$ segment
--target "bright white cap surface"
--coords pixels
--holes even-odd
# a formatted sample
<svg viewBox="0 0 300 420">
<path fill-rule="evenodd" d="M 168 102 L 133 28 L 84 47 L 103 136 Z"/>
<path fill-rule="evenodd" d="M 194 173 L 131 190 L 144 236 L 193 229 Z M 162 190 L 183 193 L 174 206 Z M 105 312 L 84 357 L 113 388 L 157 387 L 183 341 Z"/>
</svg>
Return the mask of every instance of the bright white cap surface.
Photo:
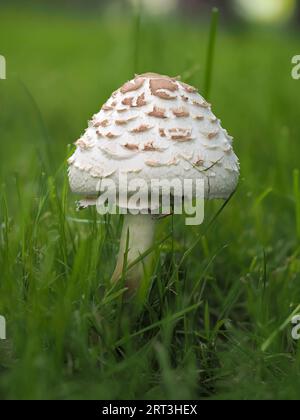
<svg viewBox="0 0 300 420">
<path fill-rule="evenodd" d="M 127 174 L 128 179 L 142 178 L 150 185 L 152 179 L 158 180 L 191 179 L 203 179 L 205 184 L 205 198 L 210 199 L 216 198 L 227 199 L 236 188 L 239 176 L 239 161 L 232 148 L 232 139 L 220 124 L 220 120 L 211 112 L 211 107 L 195 89 L 177 79 L 151 73 L 147 73 L 136 77 L 125 84 L 113 94 L 98 113 L 94 115 L 82 137 L 76 143 L 76 151 L 69 160 L 69 178 L 72 191 L 85 196 L 97 194 L 100 179 L 111 178 L 118 187 L 120 175 Z"/>
</svg>

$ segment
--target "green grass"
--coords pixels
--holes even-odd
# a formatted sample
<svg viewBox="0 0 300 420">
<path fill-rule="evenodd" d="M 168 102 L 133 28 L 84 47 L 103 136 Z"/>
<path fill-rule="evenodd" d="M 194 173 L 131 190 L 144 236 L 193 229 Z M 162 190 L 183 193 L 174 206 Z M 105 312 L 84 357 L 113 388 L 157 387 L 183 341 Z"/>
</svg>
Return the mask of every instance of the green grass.
<svg viewBox="0 0 300 420">
<path fill-rule="evenodd" d="M 1 14 L 0 36 L 1 51 L 8 63 L 8 80 L 0 82 L 1 107 L 0 124 L 0 314 L 7 316 L 8 341 L 0 341 L 0 399 L 81 398 L 85 399 L 198 398 L 225 399 L 298 399 L 300 387 L 300 346 L 292 340 L 289 319 L 300 303 L 299 180 L 300 84 L 290 78 L 290 60 L 299 50 L 299 34 L 237 28 L 219 30 L 210 98 L 215 112 L 235 138 L 235 149 L 241 161 L 241 179 L 238 191 L 221 211 L 222 202 L 207 203 L 205 225 L 198 227 L 186 227 L 181 217 L 160 221 L 158 241 L 171 236 L 154 248 L 155 265 L 152 281 L 142 308 L 131 302 L 124 303 L 122 286 L 111 288 L 109 281 L 115 263 L 121 226 L 118 216 L 102 218 L 90 209 L 76 214 L 74 195 L 69 194 L 65 161 L 71 151 L 70 146 L 85 128 L 87 121 L 115 89 L 132 75 L 134 65 L 141 71 L 156 71 L 171 75 L 184 74 L 187 81 L 204 89 L 205 65 L 209 28 L 204 25 L 179 21 L 141 21 L 139 44 L 133 44 L 132 20 L 103 17 L 83 17 L 5 10 Z"/>
</svg>

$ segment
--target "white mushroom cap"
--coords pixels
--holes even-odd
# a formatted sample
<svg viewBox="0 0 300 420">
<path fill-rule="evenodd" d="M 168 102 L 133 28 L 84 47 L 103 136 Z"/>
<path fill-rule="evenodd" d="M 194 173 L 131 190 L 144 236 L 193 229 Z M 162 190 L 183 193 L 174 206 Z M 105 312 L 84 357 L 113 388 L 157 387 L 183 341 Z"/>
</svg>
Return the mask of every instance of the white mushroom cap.
<svg viewBox="0 0 300 420">
<path fill-rule="evenodd" d="M 144 179 L 150 187 L 151 180 L 203 179 L 205 184 L 205 198 L 210 199 L 218 198 L 227 199 L 236 187 L 239 176 L 239 161 L 232 148 L 232 139 L 221 126 L 219 121 L 211 111 L 211 107 L 195 89 L 177 79 L 151 73 L 136 76 L 115 92 L 98 113 L 94 115 L 82 137 L 76 143 L 77 149 L 69 161 L 69 176 L 72 192 L 87 196 L 97 194 L 100 179 L 111 178 L 118 187 L 120 175 L 127 174 L 129 181 L 138 177 Z"/>
</svg>

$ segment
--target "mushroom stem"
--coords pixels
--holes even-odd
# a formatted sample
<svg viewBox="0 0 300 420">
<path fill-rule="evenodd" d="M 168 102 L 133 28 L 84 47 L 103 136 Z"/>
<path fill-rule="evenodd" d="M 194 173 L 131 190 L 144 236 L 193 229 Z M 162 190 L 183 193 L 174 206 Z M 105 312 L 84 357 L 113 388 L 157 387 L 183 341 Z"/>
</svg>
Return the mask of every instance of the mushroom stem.
<svg viewBox="0 0 300 420">
<path fill-rule="evenodd" d="M 112 282 L 116 282 L 121 279 L 123 270 L 126 251 L 128 251 L 127 256 L 127 266 L 134 262 L 143 254 L 150 249 L 153 243 L 155 230 L 155 221 L 151 215 L 146 214 L 131 215 L 129 214 L 124 216 L 124 223 L 120 243 L 120 247 L 117 264 L 112 278 Z M 133 291 L 137 289 L 145 273 L 149 260 L 149 256 L 148 256 L 136 264 L 126 273 L 126 284 L 129 290 Z"/>
</svg>

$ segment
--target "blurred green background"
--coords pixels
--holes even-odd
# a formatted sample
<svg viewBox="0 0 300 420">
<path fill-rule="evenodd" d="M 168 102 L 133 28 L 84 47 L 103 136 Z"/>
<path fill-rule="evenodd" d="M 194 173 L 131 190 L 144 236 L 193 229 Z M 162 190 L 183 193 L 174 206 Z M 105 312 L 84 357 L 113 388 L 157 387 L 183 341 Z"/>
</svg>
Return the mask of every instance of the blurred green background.
<svg viewBox="0 0 300 420">
<path fill-rule="evenodd" d="M 0 53 L 7 61 L 7 80 L 0 80 L 1 113 L 0 117 L 0 313 L 8 319 L 8 340 L 0 342 L 0 399 L 77 398 L 161 398 L 298 399 L 300 390 L 300 355 L 298 343 L 292 340 L 290 318 L 300 303 L 300 221 L 299 138 L 300 81 L 292 80 L 292 57 L 299 54 L 299 12 L 296 2 L 290 1 L 262 0 L 266 7 L 249 10 L 243 1 L 166 1 L 143 2 L 139 26 L 135 1 L 26 1 L 0 1 Z M 110 290 L 109 281 L 118 247 L 120 223 L 118 218 L 102 219 L 91 210 L 76 214 L 75 199 L 68 191 L 65 162 L 73 143 L 85 129 L 89 118 L 98 110 L 111 93 L 136 72 L 152 71 L 170 75 L 180 75 L 203 92 L 211 8 L 219 6 L 220 16 L 210 99 L 215 113 L 235 139 L 235 150 L 241 161 L 241 179 L 238 191 L 209 229 L 208 223 L 223 203 L 207 203 L 205 226 L 188 229 L 179 217 L 163 221 L 159 228 L 161 237 L 171 232 L 173 238 L 155 249 L 156 263 L 152 286 L 142 308 L 135 312 L 121 299 L 122 291 Z"/>
</svg>

